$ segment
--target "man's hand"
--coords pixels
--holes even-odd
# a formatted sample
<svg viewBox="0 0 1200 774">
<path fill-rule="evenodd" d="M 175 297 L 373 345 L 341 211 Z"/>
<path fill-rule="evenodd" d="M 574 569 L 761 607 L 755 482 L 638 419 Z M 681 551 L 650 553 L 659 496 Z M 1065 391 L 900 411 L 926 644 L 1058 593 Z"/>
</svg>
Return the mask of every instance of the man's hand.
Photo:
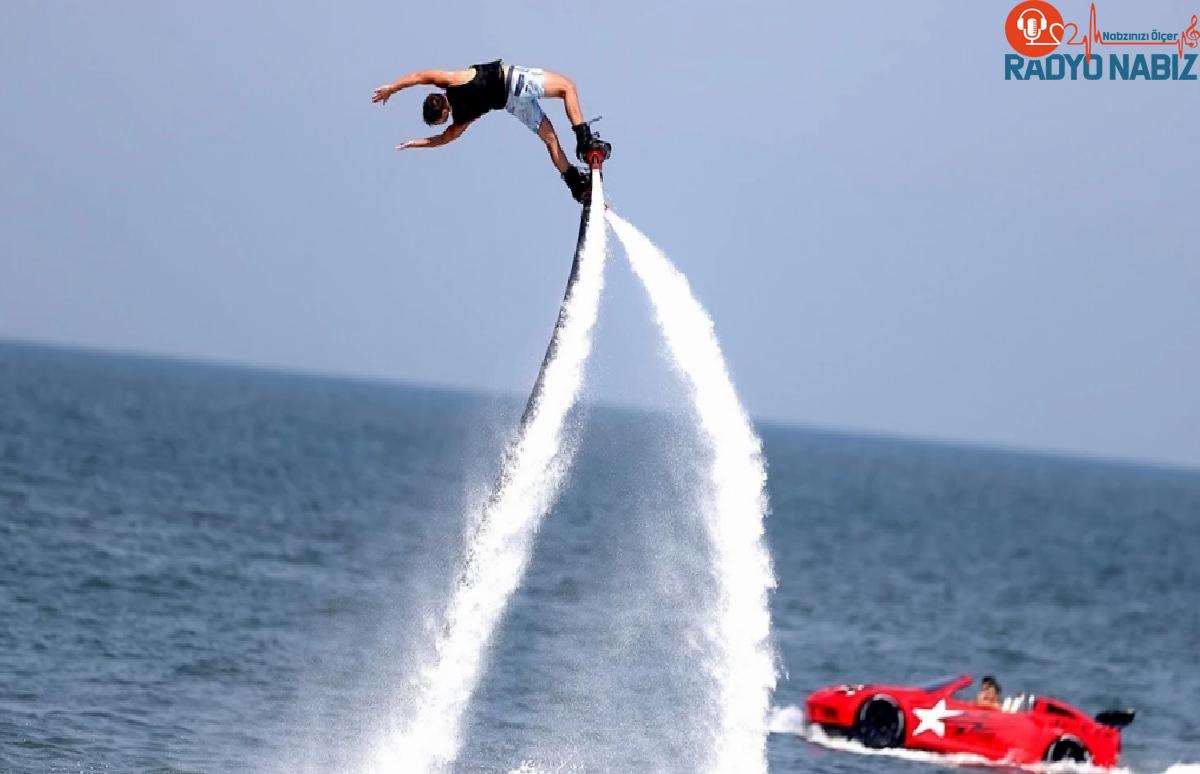
<svg viewBox="0 0 1200 774">
<path fill-rule="evenodd" d="M 387 85 L 381 86 L 374 90 L 372 98 L 372 103 L 377 103 L 386 104 L 391 95 L 398 91 L 392 83 Z"/>
<path fill-rule="evenodd" d="M 432 148 L 442 146 L 459 138 L 469 126 L 471 122 L 460 124 L 452 124 L 440 134 L 432 137 L 411 140 L 396 146 L 396 150 L 402 150 L 412 148 Z"/>
<path fill-rule="evenodd" d="M 404 76 L 393 83 L 378 87 L 373 93 L 372 102 L 385 104 L 390 97 L 397 92 L 418 85 L 432 85 L 442 88 L 446 88 L 453 85 L 462 74 L 449 71 L 437 70 L 428 70 L 424 71 L 417 71 Z"/>
</svg>

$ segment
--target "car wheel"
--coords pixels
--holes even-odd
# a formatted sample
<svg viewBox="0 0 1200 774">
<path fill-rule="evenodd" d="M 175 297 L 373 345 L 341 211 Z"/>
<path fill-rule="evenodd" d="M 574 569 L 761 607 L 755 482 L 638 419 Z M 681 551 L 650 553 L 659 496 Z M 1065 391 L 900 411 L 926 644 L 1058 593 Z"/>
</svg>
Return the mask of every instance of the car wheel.
<svg viewBox="0 0 1200 774">
<path fill-rule="evenodd" d="M 1068 736 L 1063 736 L 1050 745 L 1045 754 L 1045 761 L 1050 762 L 1069 761 L 1083 763 L 1087 763 L 1092 760 L 1092 756 L 1086 747 L 1078 739 Z"/>
<path fill-rule="evenodd" d="M 877 695 L 864 702 L 860 707 L 854 728 L 854 735 L 864 746 L 875 749 L 879 749 L 899 746 L 903 742 L 904 726 L 904 715 L 892 697 Z"/>
</svg>

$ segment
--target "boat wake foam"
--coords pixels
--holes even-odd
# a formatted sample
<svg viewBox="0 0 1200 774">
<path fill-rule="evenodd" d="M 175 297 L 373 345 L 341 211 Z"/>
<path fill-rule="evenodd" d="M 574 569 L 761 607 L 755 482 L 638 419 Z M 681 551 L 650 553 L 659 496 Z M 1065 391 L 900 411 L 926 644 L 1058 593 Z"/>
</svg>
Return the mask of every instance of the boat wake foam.
<svg viewBox="0 0 1200 774">
<path fill-rule="evenodd" d="M 851 739 L 828 735 L 819 726 L 806 723 L 803 709 L 793 704 L 775 708 L 771 710 L 769 726 L 771 733 L 799 736 L 809 742 L 827 749 L 867 756 L 879 756 L 934 764 L 950 768 L 979 767 L 1036 772 L 1040 774 L 1200 774 L 1200 763 L 1176 763 L 1161 772 L 1141 772 L 1127 767 L 1105 768 L 1079 763 L 1067 762 L 1021 765 L 992 760 L 971 754 L 943 754 L 899 748 L 873 749 Z"/>
</svg>

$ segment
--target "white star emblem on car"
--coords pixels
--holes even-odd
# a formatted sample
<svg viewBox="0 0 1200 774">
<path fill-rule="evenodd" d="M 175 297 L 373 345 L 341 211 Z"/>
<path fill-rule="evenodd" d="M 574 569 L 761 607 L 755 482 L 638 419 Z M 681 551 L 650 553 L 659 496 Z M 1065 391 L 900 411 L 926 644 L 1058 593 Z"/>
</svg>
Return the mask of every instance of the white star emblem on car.
<svg viewBox="0 0 1200 774">
<path fill-rule="evenodd" d="M 914 737 L 926 731 L 931 731 L 940 737 L 944 737 L 945 733 L 944 719 L 964 714 L 961 710 L 947 710 L 945 699 L 941 699 L 932 708 L 914 708 L 913 711 L 919 721 L 918 725 L 913 732 Z"/>
</svg>

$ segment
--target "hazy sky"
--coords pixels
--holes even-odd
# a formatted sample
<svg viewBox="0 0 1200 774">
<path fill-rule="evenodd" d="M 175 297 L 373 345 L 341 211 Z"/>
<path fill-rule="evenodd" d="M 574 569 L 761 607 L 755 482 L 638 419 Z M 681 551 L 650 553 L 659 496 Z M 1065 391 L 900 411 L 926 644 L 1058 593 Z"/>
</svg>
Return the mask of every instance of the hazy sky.
<svg viewBox="0 0 1200 774">
<path fill-rule="evenodd" d="M 1197 219 L 1199 82 L 1004 82 L 1006 2 L 807 3 L 494 2 L 481 4 L 234 2 L 74 2 L 5 0 L 0 15 L 0 337 L 143 351 L 524 393 L 533 381 L 568 272 L 578 213 L 534 136 L 505 113 L 488 115 L 448 149 L 394 152 L 397 142 L 427 133 L 419 118 L 421 91 L 398 94 L 385 108 L 369 104 L 371 89 L 414 68 L 462 66 L 496 57 L 571 74 L 614 151 L 605 179 L 613 205 L 655 239 L 683 269 L 712 315 L 744 400 L 755 416 L 794 423 L 1200 465 L 1200 226 Z M 646 302 L 618 251 L 609 269 L 591 397 L 621 402 L 657 401 L 666 371 Z M 1100 25 L 1112 29 L 1182 29 L 1200 3 L 1100 3 Z M 1063 1 L 1063 17 L 1086 22 L 1087 2 Z M 560 103 L 546 104 L 547 114 L 570 136 Z"/>
</svg>

